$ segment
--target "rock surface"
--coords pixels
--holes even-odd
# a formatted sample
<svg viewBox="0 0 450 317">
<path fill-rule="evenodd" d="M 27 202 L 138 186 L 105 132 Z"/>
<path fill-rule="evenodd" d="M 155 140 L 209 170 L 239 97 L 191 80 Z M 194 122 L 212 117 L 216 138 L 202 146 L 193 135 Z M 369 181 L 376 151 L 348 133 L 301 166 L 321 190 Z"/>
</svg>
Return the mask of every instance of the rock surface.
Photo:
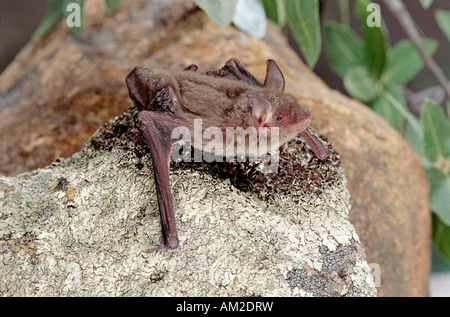
<svg viewBox="0 0 450 317">
<path fill-rule="evenodd" d="M 350 220 L 355 226 L 367 254 L 369 263 L 378 263 L 382 273 L 381 286 L 378 290 L 378 296 L 424 296 L 428 294 L 428 277 L 430 265 L 430 218 L 427 181 L 420 160 L 406 141 L 378 116 L 362 105 L 326 87 L 297 57 L 278 30 L 269 24 L 267 36 L 261 41 L 231 27 L 220 29 L 195 7 L 193 1 L 163 0 L 144 1 L 134 0 L 127 1 L 111 12 L 105 10 L 103 0 L 88 1 L 82 42 L 74 40 L 63 23 L 46 38 L 31 41 L 2 75 L 0 86 L 3 98 L 0 106 L 1 172 L 8 176 L 48 165 L 59 156 L 68 157 L 79 150 L 96 129 L 109 119 L 128 109 L 131 105 L 123 79 L 134 66 L 184 66 L 195 63 L 203 70 L 218 69 L 230 56 L 238 57 L 259 79 L 265 76 L 265 59 L 274 58 L 286 76 L 288 90 L 313 110 L 313 128 L 328 137 L 340 154 L 351 195 Z"/>
<path fill-rule="evenodd" d="M 320 162 L 299 138 L 282 147 L 279 174 L 260 174 L 257 163 L 173 164 L 171 181 L 176 210 L 176 220 L 180 238 L 180 247 L 175 250 L 147 254 L 149 249 L 160 244 L 161 233 L 151 161 L 146 144 L 132 142 L 132 130 L 136 121 L 136 111 L 132 109 L 114 120 L 94 135 L 85 148 L 68 159 L 62 159 L 48 167 L 10 178 L 0 177 L 0 272 L 9 272 L 0 276 L 0 294 L 4 296 L 320 296 L 376 296 L 375 284 L 355 230 L 348 220 L 349 194 L 338 154 L 334 151 L 328 160 Z M 244 183 L 243 178 L 258 180 Z"/>
</svg>

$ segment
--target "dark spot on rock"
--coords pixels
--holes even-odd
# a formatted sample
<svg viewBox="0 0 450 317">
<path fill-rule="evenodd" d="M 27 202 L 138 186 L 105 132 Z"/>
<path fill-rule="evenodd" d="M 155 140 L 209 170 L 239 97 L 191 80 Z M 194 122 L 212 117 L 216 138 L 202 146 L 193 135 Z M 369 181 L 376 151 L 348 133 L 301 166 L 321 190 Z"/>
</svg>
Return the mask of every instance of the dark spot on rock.
<svg viewBox="0 0 450 317">
<path fill-rule="evenodd" d="M 61 178 L 57 180 L 59 181 L 58 182 L 56 186 L 55 185 L 55 190 L 60 191 L 67 191 L 68 189 L 69 182 L 65 178 Z"/>
</svg>

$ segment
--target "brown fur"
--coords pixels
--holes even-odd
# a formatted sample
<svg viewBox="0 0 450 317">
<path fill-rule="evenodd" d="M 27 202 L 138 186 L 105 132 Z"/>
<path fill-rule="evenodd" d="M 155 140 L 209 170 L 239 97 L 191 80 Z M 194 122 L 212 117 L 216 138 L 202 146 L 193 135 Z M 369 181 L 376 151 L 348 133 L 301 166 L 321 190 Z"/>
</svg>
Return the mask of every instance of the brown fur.
<svg viewBox="0 0 450 317">
<path fill-rule="evenodd" d="M 219 127 L 225 135 L 225 127 L 241 127 L 245 129 L 249 127 L 259 128 L 259 124 L 252 115 L 247 95 L 252 92 L 264 97 L 272 103 L 274 117 L 283 112 L 285 121 L 279 123 L 274 121 L 267 125 L 269 129 L 274 126 L 280 127 L 280 145 L 286 143 L 305 129 L 310 121 L 304 123 L 304 116 L 309 114 L 308 110 L 302 109 L 293 96 L 281 91 L 275 91 L 262 87 L 252 87 L 245 82 L 226 78 L 217 78 L 193 71 L 170 71 L 158 69 L 149 70 L 141 68 L 134 71 L 139 81 L 148 89 L 141 89 L 141 94 L 146 94 L 150 92 L 149 104 L 143 105 L 146 110 L 155 111 L 159 110 L 151 102 L 154 98 L 155 84 L 161 77 L 167 79 L 174 110 L 173 115 L 186 121 L 186 126 L 192 129 L 194 119 L 202 119 L 203 130 L 209 127 Z"/>
</svg>

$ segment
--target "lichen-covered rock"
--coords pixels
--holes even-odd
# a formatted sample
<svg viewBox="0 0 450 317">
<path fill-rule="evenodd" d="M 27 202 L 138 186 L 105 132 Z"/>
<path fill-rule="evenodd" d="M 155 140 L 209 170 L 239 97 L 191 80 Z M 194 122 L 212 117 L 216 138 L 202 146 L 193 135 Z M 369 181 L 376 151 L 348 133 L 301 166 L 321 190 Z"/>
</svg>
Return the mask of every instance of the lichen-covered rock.
<svg viewBox="0 0 450 317">
<path fill-rule="evenodd" d="M 112 121 L 93 136 L 83 150 L 68 159 L 62 159 L 45 168 L 9 178 L 0 177 L 0 272 L 9 272 L 0 276 L 0 294 L 4 296 L 155 296 L 159 295 L 182 296 L 376 296 L 376 291 L 371 273 L 353 226 L 348 222 L 349 195 L 339 156 L 333 149 L 327 161 L 320 162 L 299 138 L 282 147 L 278 174 L 260 174 L 256 163 L 172 164 L 171 181 L 180 246 L 172 251 L 146 252 L 160 243 L 161 232 L 151 160 L 144 142 L 134 135 L 136 110 L 131 109 Z"/>
</svg>

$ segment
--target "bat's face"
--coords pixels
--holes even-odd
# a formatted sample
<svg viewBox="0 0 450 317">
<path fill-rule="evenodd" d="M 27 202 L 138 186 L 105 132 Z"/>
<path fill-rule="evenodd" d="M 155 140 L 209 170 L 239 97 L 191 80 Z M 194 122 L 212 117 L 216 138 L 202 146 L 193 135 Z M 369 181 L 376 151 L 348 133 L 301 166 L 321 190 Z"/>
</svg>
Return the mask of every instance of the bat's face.
<svg viewBox="0 0 450 317">
<path fill-rule="evenodd" d="M 271 119 L 268 126 L 275 127 L 285 128 L 289 130 L 300 132 L 307 128 L 310 123 L 311 110 L 307 108 L 302 108 L 296 102 L 291 104 L 285 105 L 273 111 Z"/>
<path fill-rule="evenodd" d="M 300 132 L 307 128 L 310 122 L 311 110 L 307 108 L 302 108 L 292 96 L 282 93 L 276 94 L 272 93 L 266 96 L 262 94 L 248 94 L 249 103 L 252 108 L 252 114 L 254 118 L 258 123 L 260 127 L 277 127 L 294 132 Z"/>
</svg>

